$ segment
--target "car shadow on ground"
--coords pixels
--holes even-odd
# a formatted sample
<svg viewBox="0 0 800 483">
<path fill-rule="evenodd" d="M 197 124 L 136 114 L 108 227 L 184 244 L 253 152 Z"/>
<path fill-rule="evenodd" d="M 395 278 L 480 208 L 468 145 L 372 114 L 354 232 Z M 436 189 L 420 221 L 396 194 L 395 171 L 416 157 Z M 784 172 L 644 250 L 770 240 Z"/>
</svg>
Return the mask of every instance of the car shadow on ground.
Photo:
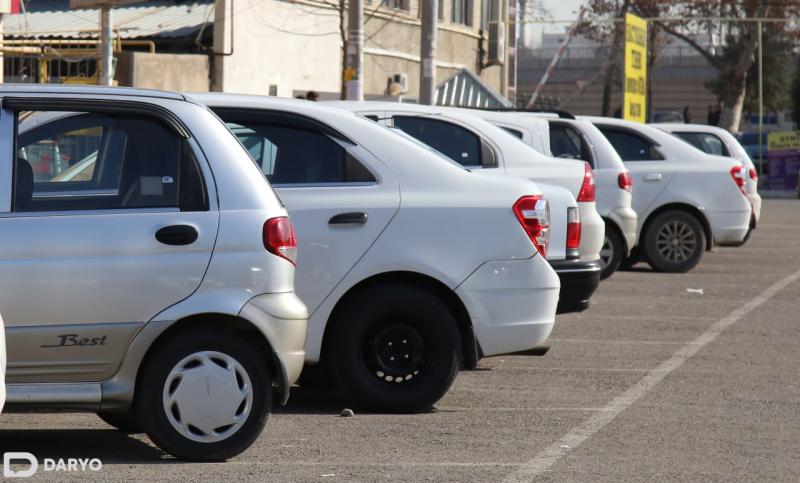
<svg viewBox="0 0 800 483">
<path fill-rule="evenodd" d="M 180 463 L 156 448 L 134 437 L 112 429 L 56 429 L 4 430 L 0 429 L 0 453 L 11 452 L 31 452 L 40 462 L 47 458 L 57 459 L 78 458 L 99 458 L 104 465 L 117 464 Z"/>
<path fill-rule="evenodd" d="M 294 386 L 291 390 L 291 395 L 289 401 L 286 406 L 275 405 L 273 412 L 277 414 L 337 414 L 346 408 L 352 408 L 352 404 L 346 393 L 336 388 L 307 388 Z"/>
</svg>

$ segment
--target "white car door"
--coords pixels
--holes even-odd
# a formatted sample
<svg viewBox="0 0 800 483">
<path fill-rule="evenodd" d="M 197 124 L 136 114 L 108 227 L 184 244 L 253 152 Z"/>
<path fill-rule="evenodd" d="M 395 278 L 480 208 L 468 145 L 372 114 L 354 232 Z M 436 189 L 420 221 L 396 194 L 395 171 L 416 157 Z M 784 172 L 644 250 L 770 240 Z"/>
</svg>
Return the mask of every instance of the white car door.
<svg viewBox="0 0 800 483">
<path fill-rule="evenodd" d="M 238 113 L 234 110 L 216 109 L 218 113 L 251 154 L 283 201 L 294 223 L 298 241 L 298 264 L 295 283 L 296 291 L 312 314 L 377 239 L 399 208 L 400 200 L 399 189 L 396 179 L 386 167 L 365 150 L 325 125 L 297 116 L 259 112 Z"/>
<path fill-rule="evenodd" d="M 210 260 L 218 224 L 217 210 L 210 210 L 190 138 L 170 127 L 169 121 L 142 111 L 126 111 L 125 105 L 72 102 L 71 109 L 59 104 L 57 116 L 47 110 L 47 97 L 28 100 L 4 98 L 0 127 L 4 133 L 18 133 L 15 140 L 10 134 L 2 145 L 0 198 L 0 305 L 6 325 L 8 348 L 8 383 L 99 381 L 114 375 L 129 343 L 141 326 L 166 308 L 190 295 L 200 284 Z"/>
<path fill-rule="evenodd" d="M 676 172 L 674 160 L 668 158 L 654 141 L 636 132 L 622 127 L 596 124 L 597 126 L 609 141 L 622 159 L 633 180 L 632 207 L 639 215 L 640 223 L 644 221 L 646 213 L 653 208 L 653 203 L 669 183 Z"/>
</svg>

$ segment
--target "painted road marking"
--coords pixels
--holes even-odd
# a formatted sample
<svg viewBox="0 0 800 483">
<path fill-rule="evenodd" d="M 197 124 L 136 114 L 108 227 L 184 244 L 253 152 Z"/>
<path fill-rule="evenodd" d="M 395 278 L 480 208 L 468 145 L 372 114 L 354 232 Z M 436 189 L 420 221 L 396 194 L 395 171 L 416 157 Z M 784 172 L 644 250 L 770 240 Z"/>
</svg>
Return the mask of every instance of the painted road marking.
<svg viewBox="0 0 800 483">
<path fill-rule="evenodd" d="M 520 465 L 516 471 L 503 480 L 508 483 L 530 481 L 546 471 L 568 452 L 575 448 L 613 421 L 621 412 L 630 407 L 650 391 L 672 372 L 707 345 L 715 340 L 720 334 L 794 282 L 800 279 L 800 269 L 792 274 L 774 283 L 763 292 L 712 325 L 697 338 L 681 347 L 667 360 L 654 369 L 633 386 L 607 404 L 602 411 L 597 412 L 586 421 L 574 428 L 560 439 L 537 454 L 530 460 Z"/>
</svg>

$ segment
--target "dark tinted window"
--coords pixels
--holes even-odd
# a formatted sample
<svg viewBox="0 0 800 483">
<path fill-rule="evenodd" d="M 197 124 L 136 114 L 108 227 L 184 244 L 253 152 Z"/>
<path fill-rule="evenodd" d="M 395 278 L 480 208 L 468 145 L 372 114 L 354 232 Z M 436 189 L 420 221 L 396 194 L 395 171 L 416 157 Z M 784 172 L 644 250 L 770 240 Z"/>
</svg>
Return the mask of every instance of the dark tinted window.
<svg viewBox="0 0 800 483">
<path fill-rule="evenodd" d="M 148 207 L 180 207 L 179 199 L 190 200 L 191 209 L 205 209 L 204 191 L 193 153 L 188 143 L 159 120 L 138 115 L 73 112 L 26 111 L 18 114 L 13 211 L 39 211 L 84 210 Z M 179 177 L 181 170 L 187 175 L 187 185 L 180 188 Z M 182 164 L 192 165 L 181 169 Z"/>
<path fill-rule="evenodd" d="M 354 158 L 341 146 L 324 134 L 308 129 L 252 122 L 227 122 L 228 127 L 240 140 L 271 183 L 278 184 L 340 183 L 347 182 L 376 182 L 375 178 L 359 161 Z"/>
<path fill-rule="evenodd" d="M 672 133 L 695 147 L 709 154 L 725 156 L 731 155 L 723 142 L 718 136 L 709 133 L 689 132 L 677 132 Z"/>
<path fill-rule="evenodd" d="M 630 132 L 606 127 L 598 126 L 600 130 L 606 137 L 620 156 L 623 161 L 634 161 L 663 160 L 664 158 L 655 146 L 648 140 L 640 136 Z"/>
<path fill-rule="evenodd" d="M 463 128 L 451 123 L 422 117 L 402 116 L 394 116 L 394 126 L 449 157 L 464 166 L 481 166 L 481 142 L 478 136 Z"/>
</svg>

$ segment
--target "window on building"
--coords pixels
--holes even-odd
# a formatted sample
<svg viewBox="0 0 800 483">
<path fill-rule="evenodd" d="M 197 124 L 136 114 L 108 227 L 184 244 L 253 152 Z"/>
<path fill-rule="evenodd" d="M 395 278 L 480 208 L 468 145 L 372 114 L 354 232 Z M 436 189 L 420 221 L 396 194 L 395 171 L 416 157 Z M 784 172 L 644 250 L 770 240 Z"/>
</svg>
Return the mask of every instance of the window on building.
<svg viewBox="0 0 800 483">
<path fill-rule="evenodd" d="M 502 0 L 481 0 L 481 29 L 488 32 L 489 22 L 498 21 L 500 20 L 500 9 Z"/>
<path fill-rule="evenodd" d="M 597 126 L 609 141 L 620 156 L 623 161 L 655 161 L 664 160 L 663 156 L 652 142 L 634 133 L 609 127 Z"/>
<path fill-rule="evenodd" d="M 452 23 L 470 26 L 473 26 L 473 0 L 453 0 L 452 4 L 451 19 Z"/>
<path fill-rule="evenodd" d="M 388 8 L 392 8 L 401 10 L 410 11 L 410 0 L 382 0 L 381 5 Z"/>
</svg>

